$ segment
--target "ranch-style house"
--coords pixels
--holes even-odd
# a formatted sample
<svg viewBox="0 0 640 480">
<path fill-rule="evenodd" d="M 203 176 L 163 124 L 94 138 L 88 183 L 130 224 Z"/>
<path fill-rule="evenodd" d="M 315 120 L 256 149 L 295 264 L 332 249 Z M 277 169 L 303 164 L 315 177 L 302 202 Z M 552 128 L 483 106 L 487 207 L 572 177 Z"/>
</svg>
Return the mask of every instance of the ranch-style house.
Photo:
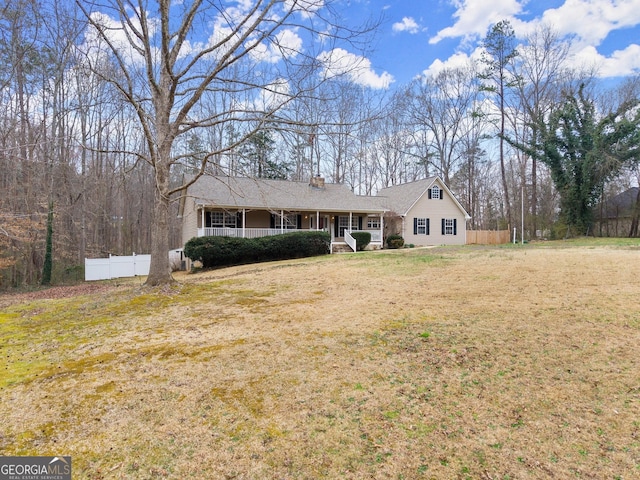
<svg viewBox="0 0 640 480">
<path fill-rule="evenodd" d="M 238 177 L 202 176 L 188 188 L 186 195 L 181 200 L 179 214 L 182 218 L 183 244 L 194 236 L 233 236 L 249 238 L 280 234 L 300 230 L 323 230 L 331 232 L 332 252 L 342 248 L 354 249 L 355 245 L 350 237 L 349 232 L 362 229 L 371 233 L 371 248 L 382 248 L 384 208 L 370 197 L 356 195 L 343 185 L 326 183 L 320 177 L 313 177 L 310 182 L 296 182 L 280 180 Z M 347 247 L 348 242 L 352 243 L 352 247 Z"/>
<path fill-rule="evenodd" d="M 349 232 L 366 231 L 371 233 L 370 249 L 383 248 L 386 235 L 401 234 L 406 242 L 419 246 L 449 244 L 464 244 L 466 239 L 466 221 L 469 217 L 450 191 L 438 177 L 434 177 L 384 189 L 376 196 L 358 196 L 344 185 L 325 182 L 322 177 L 312 177 L 309 182 L 297 182 L 281 180 L 205 175 L 192 184 L 180 200 L 179 213 L 182 223 L 182 244 L 196 236 L 233 236 L 249 238 L 280 234 L 300 230 L 323 230 L 331 233 L 331 251 L 355 251 L 356 245 Z"/>
</svg>

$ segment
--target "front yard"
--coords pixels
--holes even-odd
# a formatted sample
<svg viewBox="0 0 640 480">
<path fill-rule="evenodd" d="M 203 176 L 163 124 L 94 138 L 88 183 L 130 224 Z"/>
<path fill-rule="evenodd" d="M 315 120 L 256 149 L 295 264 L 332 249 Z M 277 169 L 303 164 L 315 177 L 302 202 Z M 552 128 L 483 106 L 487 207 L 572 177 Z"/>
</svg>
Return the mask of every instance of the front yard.
<svg viewBox="0 0 640 480">
<path fill-rule="evenodd" d="M 0 297 L 0 455 L 72 455 L 75 479 L 193 478 L 198 479 L 430 478 L 509 479 L 564 478 L 627 479 L 640 477 L 640 247 L 632 242 L 615 245 L 558 243 L 509 247 L 457 247 L 359 253 L 236 267 L 180 277 L 178 287 L 147 292 L 136 282 L 106 282 L 72 296 L 58 293 Z"/>
</svg>

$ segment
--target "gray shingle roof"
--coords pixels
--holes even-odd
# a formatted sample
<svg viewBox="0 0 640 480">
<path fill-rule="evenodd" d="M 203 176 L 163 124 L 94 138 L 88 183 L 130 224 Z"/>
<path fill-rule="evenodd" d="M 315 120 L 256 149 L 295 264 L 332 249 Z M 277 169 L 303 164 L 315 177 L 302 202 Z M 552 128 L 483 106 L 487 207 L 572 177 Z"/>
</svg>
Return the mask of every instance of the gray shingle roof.
<svg viewBox="0 0 640 480">
<path fill-rule="evenodd" d="M 313 211 L 317 210 L 339 212 L 346 212 L 353 211 L 371 213 L 380 213 L 385 210 L 378 198 L 373 197 L 357 196 L 344 185 L 325 183 L 324 188 L 311 187 L 307 182 L 296 182 L 280 180 L 246 178 L 242 177 L 203 176 L 189 187 L 187 194 L 194 197 L 197 204 L 213 205 L 223 208 L 237 208 L 300 211 L 306 210 Z"/>
<path fill-rule="evenodd" d="M 382 205 L 388 209 L 400 215 L 405 215 L 434 182 L 437 177 L 430 177 L 425 179 L 381 189 L 378 193 L 381 198 Z"/>
</svg>

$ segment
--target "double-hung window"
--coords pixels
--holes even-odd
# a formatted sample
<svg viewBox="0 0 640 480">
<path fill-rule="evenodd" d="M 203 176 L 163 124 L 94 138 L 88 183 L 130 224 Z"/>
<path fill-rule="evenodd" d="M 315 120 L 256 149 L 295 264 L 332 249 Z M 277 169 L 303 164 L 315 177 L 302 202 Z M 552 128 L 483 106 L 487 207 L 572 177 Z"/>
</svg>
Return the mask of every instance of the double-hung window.
<svg viewBox="0 0 640 480">
<path fill-rule="evenodd" d="M 380 217 L 368 217 L 367 220 L 367 229 L 370 230 L 376 230 L 380 229 Z"/>
<path fill-rule="evenodd" d="M 271 213 L 270 228 L 273 229 L 278 229 L 293 230 L 301 228 L 301 219 L 300 214 L 294 213 L 284 213 L 281 215 L 278 213 Z"/>
<path fill-rule="evenodd" d="M 414 235 L 429 235 L 430 223 L 429 218 L 414 218 Z"/>
<path fill-rule="evenodd" d="M 206 227 L 221 228 L 237 228 L 237 216 L 235 213 L 231 213 L 219 211 L 214 211 L 210 212 L 206 212 Z"/>
<path fill-rule="evenodd" d="M 286 213 L 288 214 L 284 214 L 283 221 L 284 230 L 285 229 L 297 229 L 298 227 L 298 215 L 296 214 Z"/>
<path fill-rule="evenodd" d="M 455 219 L 447 219 L 443 218 L 442 221 L 441 227 L 441 231 L 442 235 L 457 235 L 457 220 Z"/>
</svg>

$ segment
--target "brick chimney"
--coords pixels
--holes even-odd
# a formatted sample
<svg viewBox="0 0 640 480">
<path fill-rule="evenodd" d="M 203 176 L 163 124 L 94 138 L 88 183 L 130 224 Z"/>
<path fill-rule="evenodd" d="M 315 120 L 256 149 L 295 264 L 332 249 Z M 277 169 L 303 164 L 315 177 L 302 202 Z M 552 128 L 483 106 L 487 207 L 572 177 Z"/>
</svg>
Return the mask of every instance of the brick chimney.
<svg viewBox="0 0 640 480">
<path fill-rule="evenodd" d="M 323 177 L 317 176 L 313 176 L 315 177 L 311 177 L 309 184 L 311 187 L 323 189 L 325 185 L 325 180 Z"/>
</svg>

